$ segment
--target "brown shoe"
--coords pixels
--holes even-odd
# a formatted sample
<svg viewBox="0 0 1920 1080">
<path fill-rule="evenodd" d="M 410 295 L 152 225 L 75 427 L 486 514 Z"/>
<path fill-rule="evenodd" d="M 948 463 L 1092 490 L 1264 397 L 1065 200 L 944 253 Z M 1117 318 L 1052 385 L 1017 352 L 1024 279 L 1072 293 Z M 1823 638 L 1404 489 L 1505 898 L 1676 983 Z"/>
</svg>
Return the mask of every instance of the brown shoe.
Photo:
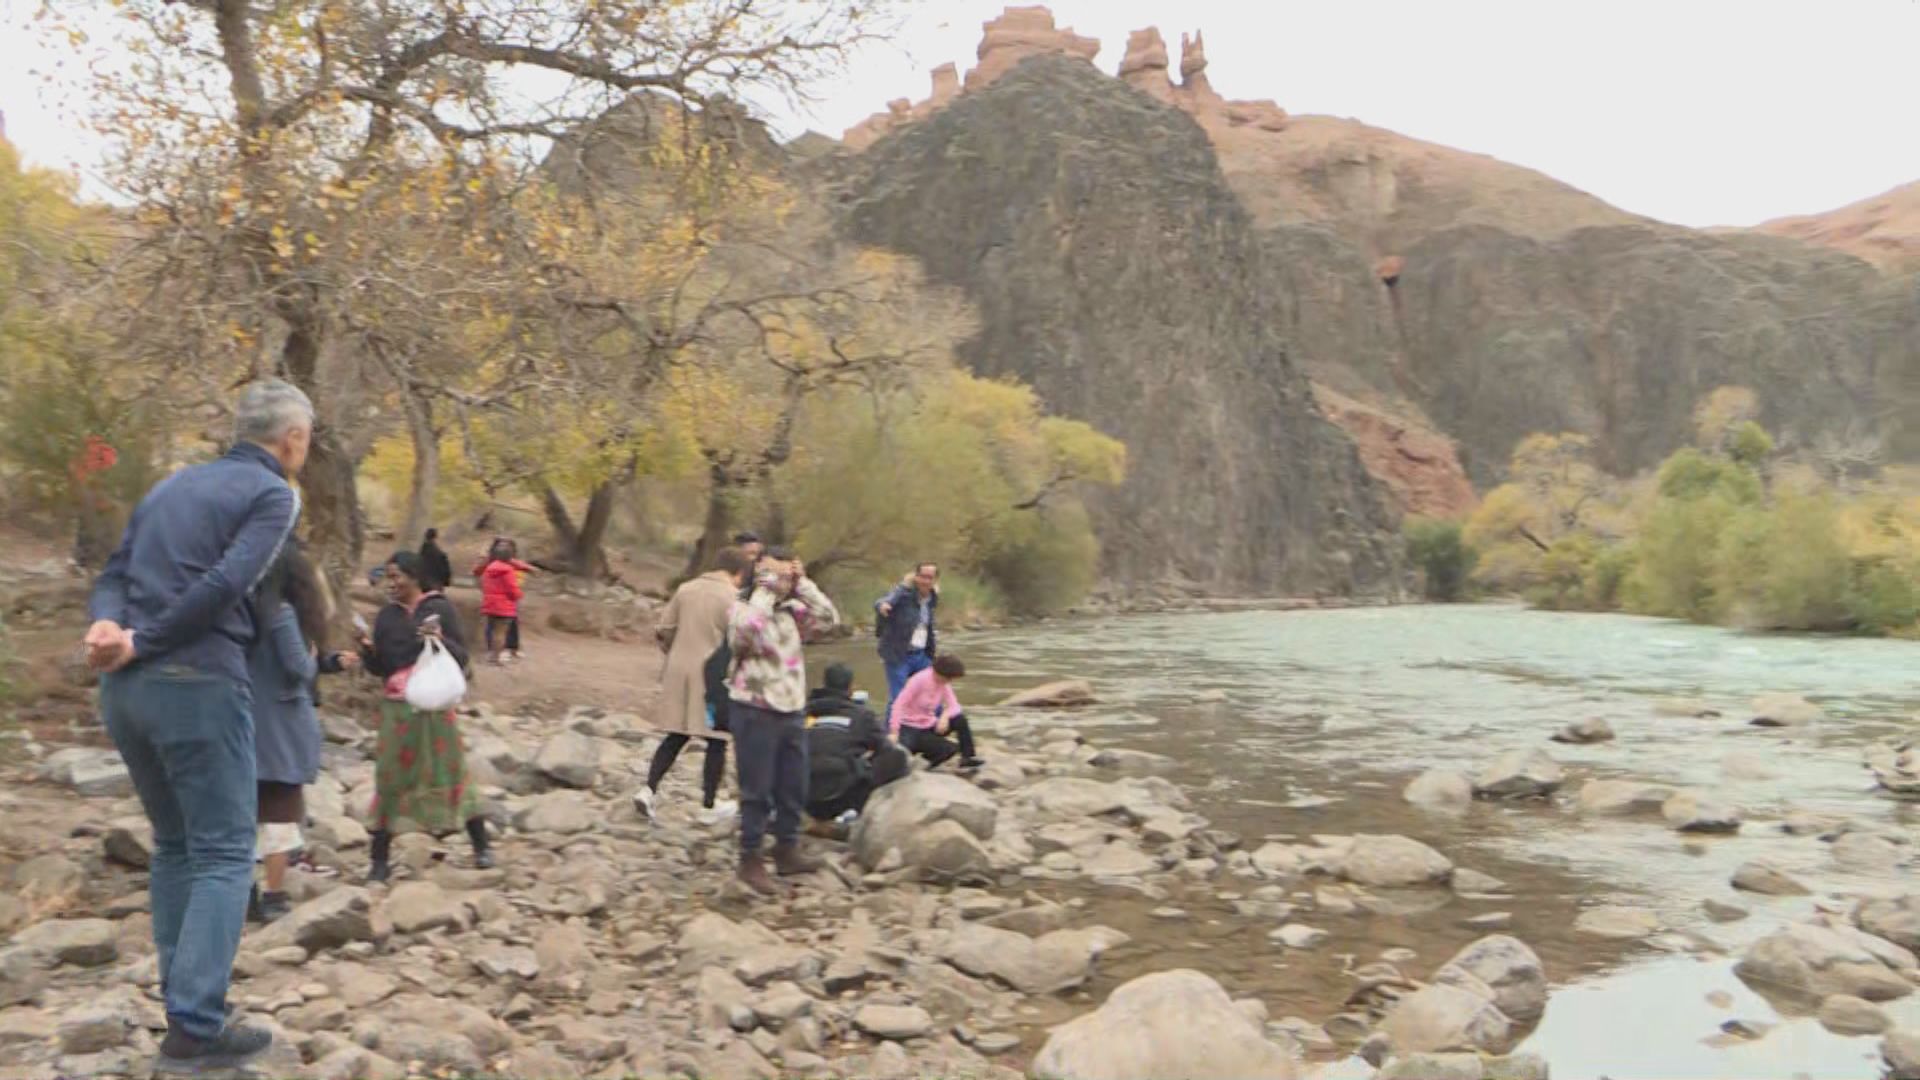
<svg viewBox="0 0 1920 1080">
<path fill-rule="evenodd" d="M 763 856 L 756 854 L 742 856 L 737 875 L 738 879 L 751 890 L 764 896 L 772 896 L 778 893 L 778 888 L 770 876 Z"/>
<path fill-rule="evenodd" d="M 809 874 L 823 869 L 825 864 L 822 860 L 806 854 L 801 850 L 799 843 L 795 840 L 776 844 L 773 850 L 773 860 L 776 872 L 782 876 L 793 876 Z"/>
<path fill-rule="evenodd" d="M 807 835 L 819 839 L 844 843 L 850 838 L 851 827 L 836 821 L 823 821 L 815 819 L 809 821 L 804 830 Z"/>
</svg>

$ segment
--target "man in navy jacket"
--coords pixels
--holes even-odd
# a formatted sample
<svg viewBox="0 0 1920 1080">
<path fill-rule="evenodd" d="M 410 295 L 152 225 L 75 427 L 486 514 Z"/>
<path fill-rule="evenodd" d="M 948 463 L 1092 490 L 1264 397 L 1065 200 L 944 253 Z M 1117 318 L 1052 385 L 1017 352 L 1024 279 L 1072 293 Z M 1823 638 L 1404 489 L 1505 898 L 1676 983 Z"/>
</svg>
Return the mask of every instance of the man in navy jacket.
<svg viewBox="0 0 1920 1080">
<path fill-rule="evenodd" d="M 256 813 L 255 752 L 247 652 L 258 631 L 249 598 L 292 533 L 300 502 L 289 482 L 306 460 L 315 414 L 305 393 L 273 379 L 245 387 L 236 408 L 234 447 L 220 459 L 179 471 L 156 485 L 135 509 L 120 545 L 97 580 L 89 607 L 94 621 L 85 638 L 90 665 L 103 672 L 99 705 L 154 830 L 150 875 L 151 911 L 168 1022 L 156 1071 L 186 1075 L 241 1067 L 270 1048 L 270 1032 L 227 1022 L 226 998 L 250 892 Z"/>
<path fill-rule="evenodd" d="M 937 653 L 936 613 L 938 601 L 938 567 L 933 562 L 916 565 L 913 575 L 875 602 L 877 648 L 884 665 L 889 691 L 889 716 L 893 702 L 911 676 L 930 666 Z"/>
</svg>

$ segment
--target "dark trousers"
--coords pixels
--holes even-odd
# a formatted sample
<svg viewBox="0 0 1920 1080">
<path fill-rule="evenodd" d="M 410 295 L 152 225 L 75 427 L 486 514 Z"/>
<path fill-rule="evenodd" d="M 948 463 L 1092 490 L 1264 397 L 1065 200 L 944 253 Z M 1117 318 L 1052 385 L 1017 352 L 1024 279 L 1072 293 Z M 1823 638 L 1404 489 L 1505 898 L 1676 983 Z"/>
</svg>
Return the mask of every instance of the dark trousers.
<svg viewBox="0 0 1920 1080">
<path fill-rule="evenodd" d="M 898 745 L 889 743 L 874 754 L 869 773 L 855 780 L 845 791 L 833 798 L 809 802 L 806 809 L 809 816 L 822 821 L 830 821 L 849 811 L 864 812 L 864 808 L 875 790 L 902 777 L 911 770 L 908 752 Z"/>
<path fill-rule="evenodd" d="M 702 778 L 702 794 L 703 806 L 710 809 L 714 806 L 724 771 L 726 748 L 726 740 L 709 738 L 706 747 Z M 656 792 L 664 778 L 691 737 L 681 733 L 671 733 L 665 736 L 652 759 L 646 785 Z"/>
<path fill-rule="evenodd" d="M 169 1025 L 194 1038 L 211 1039 L 223 1031 L 232 969 L 243 929 L 251 885 L 257 805 L 255 735 L 249 689 L 231 680 L 184 667 L 141 665 L 102 677 L 99 705 L 108 731 L 122 756 L 153 831 L 154 845 L 149 874 L 153 933 Z"/>
<path fill-rule="evenodd" d="M 519 621 L 517 617 L 509 616 L 489 616 L 485 620 L 485 637 L 486 647 L 489 652 L 496 652 L 496 635 L 499 630 L 504 629 L 505 649 L 512 652 L 519 652 Z"/>
<path fill-rule="evenodd" d="M 958 754 L 964 759 L 971 759 L 976 756 L 974 740 L 965 714 L 956 714 L 948 719 L 950 737 L 940 735 L 932 728 L 901 727 L 899 734 L 900 742 L 907 750 L 928 760 L 930 767 L 936 767 Z"/>
<path fill-rule="evenodd" d="M 730 704 L 730 731 L 734 740 L 741 809 L 741 846 L 743 855 L 757 855 L 770 824 L 776 844 L 796 842 L 801 827 L 807 788 L 809 765 L 803 714 L 777 712 L 735 701 Z"/>
</svg>

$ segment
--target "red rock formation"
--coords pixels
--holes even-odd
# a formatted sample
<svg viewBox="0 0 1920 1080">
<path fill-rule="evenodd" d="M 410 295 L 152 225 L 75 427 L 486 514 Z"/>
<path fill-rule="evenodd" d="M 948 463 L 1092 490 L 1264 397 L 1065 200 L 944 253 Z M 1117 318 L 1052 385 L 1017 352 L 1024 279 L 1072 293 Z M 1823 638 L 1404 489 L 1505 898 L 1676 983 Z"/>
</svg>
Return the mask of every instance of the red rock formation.
<svg viewBox="0 0 1920 1080">
<path fill-rule="evenodd" d="M 1099 51 L 1099 40 L 1078 35 L 1069 28 L 1057 28 L 1051 11 L 1044 6 L 1006 7 L 1001 16 L 984 24 L 982 40 L 977 50 L 978 65 L 967 74 L 964 88 L 972 90 L 991 82 L 1029 56 L 1057 53 L 1077 57 L 1090 62 Z"/>
<path fill-rule="evenodd" d="M 1455 519 L 1470 515 L 1477 505 L 1477 496 L 1459 460 L 1453 440 L 1418 423 L 1369 407 L 1315 382 L 1314 393 L 1324 415 L 1353 439 L 1365 470 L 1384 487 L 1402 514 Z"/>
<path fill-rule="evenodd" d="M 1165 42 L 1158 29 L 1150 27 L 1132 32 L 1129 36 L 1125 53 L 1118 70 L 1118 76 L 1134 88 L 1163 101 L 1172 101 L 1172 84 L 1169 74 L 1169 56 Z"/>
</svg>

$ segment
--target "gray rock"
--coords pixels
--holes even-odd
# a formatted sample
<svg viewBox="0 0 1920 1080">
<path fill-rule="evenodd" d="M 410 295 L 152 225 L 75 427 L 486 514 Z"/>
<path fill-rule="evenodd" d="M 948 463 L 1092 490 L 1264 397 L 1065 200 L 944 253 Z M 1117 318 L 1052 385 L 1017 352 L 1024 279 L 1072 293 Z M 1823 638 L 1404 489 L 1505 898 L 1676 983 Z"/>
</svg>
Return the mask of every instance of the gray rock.
<svg viewBox="0 0 1920 1080">
<path fill-rule="evenodd" d="M 342 963 L 335 968 L 332 977 L 332 984 L 336 993 L 349 1008 L 358 1011 L 380 1003 L 398 991 L 398 984 L 394 978 L 382 972 L 366 968 L 358 964 Z"/>
<path fill-rule="evenodd" d="M 1290 949 L 1303 950 L 1315 948 L 1325 943 L 1329 936 L 1327 931 L 1301 924 L 1289 924 L 1269 933 L 1269 939 L 1281 944 Z"/>
<path fill-rule="evenodd" d="M 539 773 L 558 784 L 577 789 L 592 789 L 600 771 L 599 743 L 591 736 L 568 729 L 555 735 L 542 745 L 534 760 L 534 767 Z"/>
<path fill-rule="evenodd" d="M 54 919 L 34 924 L 16 933 L 10 943 L 55 964 L 67 964 L 79 967 L 96 967 L 111 963 L 118 958 L 117 927 L 111 922 L 101 919 Z"/>
<path fill-rule="evenodd" d="M 1484 873 L 1467 868 L 1456 867 L 1451 882 L 1453 890 L 1459 895 L 1496 895 L 1505 892 L 1507 886 L 1505 882 Z"/>
<path fill-rule="evenodd" d="M 1458 1053 L 1442 1054 L 1418 1053 L 1393 1058 L 1375 1075 L 1374 1080 L 1485 1080 L 1485 1064 L 1478 1053 Z"/>
<path fill-rule="evenodd" d="M 992 840 L 999 811 L 991 796 L 954 775 L 921 771 L 879 789 L 872 797 L 856 824 L 850 841 L 857 859 L 868 871 L 877 868 L 890 850 L 902 850 L 913 845 L 914 836 L 938 822 L 951 822 L 965 829 L 974 839 L 982 842 Z M 932 854 L 938 847 L 922 847 L 922 851 Z"/>
<path fill-rule="evenodd" d="M 1710 719 L 1720 718 L 1723 714 L 1707 703 L 1698 699 L 1672 698 L 1655 702 L 1653 710 L 1656 716 L 1668 718 L 1687 718 Z"/>
<path fill-rule="evenodd" d="M 1474 795 L 1473 783 L 1464 774 L 1448 769 L 1429 769 L 1410 783 L 1403 792 L 1404 801 L 1423 809 L 1451 812 L 1463 811 L 1470 806 Z"/>
<path fill-rule="evenodd" d="M 1117 842 L 1106 845 L 1082 860 L 1082 872 L 1093 877 L 1125 877 L 1140 876 L 1159 870 L 1158 862 L 1129 843 Z"/>
<path fill-rule="evenodd" d="M 984 924 L 995 928 L 1013 931 L 1031 937 L 1039 937 L 1054 931 L 1067 928 L 1073 920 L 1073 912 L 1063 905 L 1051 902 L 1040 902 L 983 920 Z"/>
<path fill-rule="evenodd" d="M 1711 898 L 1703 901 L 1702 908 L 1711 920 L 1717 923 L 1728 923 L 1744 920 L 1750 916 L 1748 909 Z"/>
<path fill-rule="evenodd" d="M 827 992 L 836 995 L 860 989 L 875 975 L 865 961 L 852 957 L 843 957 L 830 963 L 822 975 L 823 985 Z"/>
<path fill-rule="evenodd" d="M 31 858 L 14 867 L 10 879 L 13 887 L 23 900 L 48 900 L 69 898 L 83 889 L 88 876 L 85 870 L 76 863 L 57 853 L 48 853 Z"/>
<path fill-rule="evenodd" d="M 1833 843 L 1831 850 L 1831 856 L 1835 864 L 1843 870 L 1864 873 L 1884 873 L 1897 870 L 1906 858 L 1903 849 L 1885 837 L 1868 833 L 1848 832 Z"/>
<path fill-rule="evenodd" d="M 941 947 L 940 958 L 969 975 L 994 978 L 1025 994 L 1051 994 L 1079 986 L 1090 977 L 1095 960 L 1106 950 L 1126 942 L 1126 935 L 1103 928 L 1055 931 L 1037 939 L 984 924 L 966 923 L 954 930 Z"/>
<path fill-rule="evenodd" d="M 870 1004 L 861 1007 L 852 1017 L 855 1028 L 875 1038 L 900 1041 L 924 1037 L 933 1030 L 933 1018 L 927 1011 L 916 1006 L 901 1006 Z"/>
<path fill-rule="evenodd" d="M 485 1068 L 485 1062 L 472 1042 L 460 1033 L 418 1023 L 402 1022 L 383 1027 L 375 1048 L 383 1055 L 402 1065 L 419 1067 L 430 1072 L 447 1070 L 461 1076 L 479 1075 Z"/>
<path fill-rule="evenodd" d="M 1390 1038 L 1397 1053 L 1419 1053 L 1478 1050 L 1496 1053 L 1506 1052 L 1514 1037 L 1512 1021 L 1485 996 L 1452 985 L 1434 984 L 1401 998 L 1387 1013 L 1379 1029 Z"/>
<path fill-rule="evenodd" d="M 1908 893 L 1898 897 L 1868 900 L 1860 905 L 1855 914 L 1856 921 L 1862 930 L 1895 943 L 1910 950 L 1920 951 L 1920 893 Z"/>
<path fill-rule="evenodd" d="M 515 828 L 523 832 L 571 835 L 590 831 L 600 826 L 604 820 L 604 813 L 577 793 L 570 791 L 557 791 L 534 797 L 514 818 Z"/>
<path fill-rule="evenodd" d="M 1673 796 L 1674 790 L 1670 787 L 1630 780 L 1594 779 L 1582 785 L 1578 797 L 1578 808 L 1584 814 L 1620 816 L 1644 813 L 1658 813 L 1666 801 Z"/>
<path fill-rule="evenodd" d="M 115 820 L 108 828 L 103 838 L 104 853 L 109 861 L 135 869 L 146 869 L 150 865 L 152 852 L 152 828 L 146 817 L 127 817 Z"/>
<path fill-rule="evenodd" d="M 526 980 L 536 979 L 540 972 L 537 958 L 532 949 L 523 946 L 493 945 L 481 948 L 471 954 L 471 961 L 476 970 L 492 979 L 498 980 L 510 977 Z"/>
<path fill-rule="evenodd" d="M 730 967 L 739 958 L 761 948 L 785 946 L 783 939 L 759 923 L 751 921 L 736 923 L 715 912 L 708 911 L 696 916 L 682 928 L 678 943 L 681 954 L 680 969 L 683 974 L 691 974 L 710 966 Z"/>
<path fill-rule="evenodd" d="M 1888 1071 L 1888 1080 L 1920 1080 L 1920 1028 L 1901 1028 L 1888 1033 L 1881 1042 L 1881 1054 Z"/>
<path fill-rule="evenodd" d="M 455 902 L 435 883 L 428 881 L 408 881 L 395 886 L 384 903 L 384 911 L 396 930 L 402 933 L 417 934 L 441 928 L 461 925 L 464 920 L 464 904 Z"/>
<path fill-rule="evenodd" d="M 60 1018 L 55 1035 L 62 1053 L 72 1055 L 93 1054 L 126 1046 L 142 1023 L 140 1011 L 134 1004 L 123 999 L 107 1000 L 82 1004 L 65 1012 Z"/>
<path fill-rule="evenodd" d="M 1659 915 L 1648 908 L 1624 905 L 1606 905 L 1584 911 L 1577 918 L 1574 925 L 1575 932 L 1613 940 L 1639 940 L 1658 932 L 1663 927 Z"/>
<path fill-rule="evenodd" d="M 1090 683 L 1080 679 L 1070 679 L 1048 683 L 1011 694 L 1000 701 L 1000 707 L 1039 708 L 1073 708 L 1096 704 L 1098 700 Z"/>
<path fill-rule="evenodd" d="M 1173 1076 L 1189 1080 L 1294 1080 L 1298 1071 L 1287 1049 L 1270 1041 L 1212 978 L 1190 970 L 1172 970 L 1144 976 L 1117 987 L 1100 1008 L 1055 1029 L 1032 1064 L 1031 1075 L 1037 1080 L 1162 1080 Z"/>
<path fill-rule="evenodd" d="M 1352 843 L 1340 865 L 1340 875 L 1357 884 L 1381 888 L 1399 888 L 1444 884 L 1451 878 L 1454 869 L 1451 862 L 1431 847 L 1401 835 L 1362 835 L 1352 837 Z"/>
<path fill-rule="evenodd" d="M 1535 1054 L 1523 1053 L 1500 1057 L 1491 1057 L 1484 1059 L 1484 1080 L 1550 1080 L 1550 1070 L 1546 1060 Z"/>
<path fill-rule="evenodd" d="M 1790 924 L 1752 944 L 1734 970 L 1745 981 L 1768 994 L 1816 1000 L 1839 994 L 1879 1002 L 1906 996 L 1914 989 L 1908 981 L 1863 945 L 1830 928 L 1804 924 Z"/>
<path fill-rule="evenodd" d="M 1799 726 L 1820 721 L 1826 717 L 1825 710 L 1798 694 L 1783 694 L 1777 693 L 1758 696 L 1752 702 L 1753 717 L 1750 722 L 1755 726 L 1770 727 L 1782 727 Z"/>
<path fill-rule="evenodd" d="M 1579 745 L 1594 744 L 1614 740 L 1615 734 L 1609 723 L 1604 718 L 1588 718 L 1570 724 L 1552 736 L 1552 741 L 1565 744 Z"/>
<path fill-rule="evenodd" d="M 923 879 L 934 881 L 962 880 L 987 876 L 993 869 L 993 856 L 970 831 L 955 821 L 941 820 L 912 831 L 898 849 L 905 866 L 914 868 Z"/>
<path fill-rule="evenodd" d="M 344 714 L 322 711 L 318 715 L 324 739 L 331 743 L 350 746 L 358 744 L 366 738 L 367 732 L 357 720 Z"/>
<path fill-rule="evenodd" d="M 1507 799 L 1544 797 L 1558 790 L 1564 782 L 1565 772 L 1544 750 L 1523 748 L 1509 751 L 1499 756 L 1474 779 L 1475 796 L 1488 799 Z"/>
<path fill-rule="evenodd" d="M 1742 815 L 1738 809 L 1706 793 L 1694 791 L 1682 791 L 1675 794 L 1662 805 L 1662 813 L 1669 826 L 1677 831 L 1692 833 L 1733 833 L 1738 831 L 1742 822 Z"/>
<path fill-rule="evenodd" d="M 764 946 L 750 950 L 735 960 L 731 969 L 734 975 L 750 986 L 762 986 L 777 980 L 795 980 L 808 979 L 820 973 L 821 965 L 818 955 L 804 947 L 782 944 L 775 946 Z"/>
<path fill-rule="evenodd" d="M 728 972 L 718 967 L 708 967 L 700 972 L 695 994 L 696 1015 L 699 1024 L 706 1030 L 748 1032 L 758 1025 L 759 1019 L 753 1005 L 752 994 L 747 986 Z"/>
<path fill-rule="evenodd" d="M 249 935 L 248 946 L 253 952 L 260 953 L 287 946 L 297 946 L 311 953 L 376 939 L 370 894 L 363 888 L 343 887 L 295 907 L 292 912 L 264 928 Z"/>
<path fill-rule="evenodd" d="M 1741 865 L 1734 874 L 1731 883 L 1735 889 L 1770 896 L 1793 896 L 1810 895 L 1811 890 L 1772 864 L 1757 859 Z"/>
<path fill-rule="evenodd" d="M 134 794 L 130 776 L 117 751 L 80 748 L 69 748 L 50 755 L 42 765 L 42 776 L 51 782 L 65 786 L 85 797 L 125 797 Z"/>
<path fill-rule="evenodd" d="M 1023 1041 L 1016 1035 L 1005 1032 L 985 1032 L 977 1034 L 972 1044 L 976 1050 L 985 1055 L 994 1056 L 1004 1055 L 1018 1049 Z"/>
<path fill-rule="evenodd" d="M 1449 960 L 1434 976 L 1434 982 L 1479 992 L 1483 986 L 1491 995 L 1490 1000 L 1510 1019 L 1525 1023 L 1540 1018 L 1546 1008 L 1549 985 L 1541 960 L 1532 949 L 1516 938 L 1505 935 L 1492 935 L 1471 943 Z"/>
<path fill-rule="evenodd" d="M 1833 995 L 1821 1002 L 1817 1020 L 1828 1030 L 1840 1035 L 1871 1035 L 1884 1033 L 1892 1026 L 1891 1018 L 1877 1006 L 1863 999 L 1846 995 Z"/>
</svg>

